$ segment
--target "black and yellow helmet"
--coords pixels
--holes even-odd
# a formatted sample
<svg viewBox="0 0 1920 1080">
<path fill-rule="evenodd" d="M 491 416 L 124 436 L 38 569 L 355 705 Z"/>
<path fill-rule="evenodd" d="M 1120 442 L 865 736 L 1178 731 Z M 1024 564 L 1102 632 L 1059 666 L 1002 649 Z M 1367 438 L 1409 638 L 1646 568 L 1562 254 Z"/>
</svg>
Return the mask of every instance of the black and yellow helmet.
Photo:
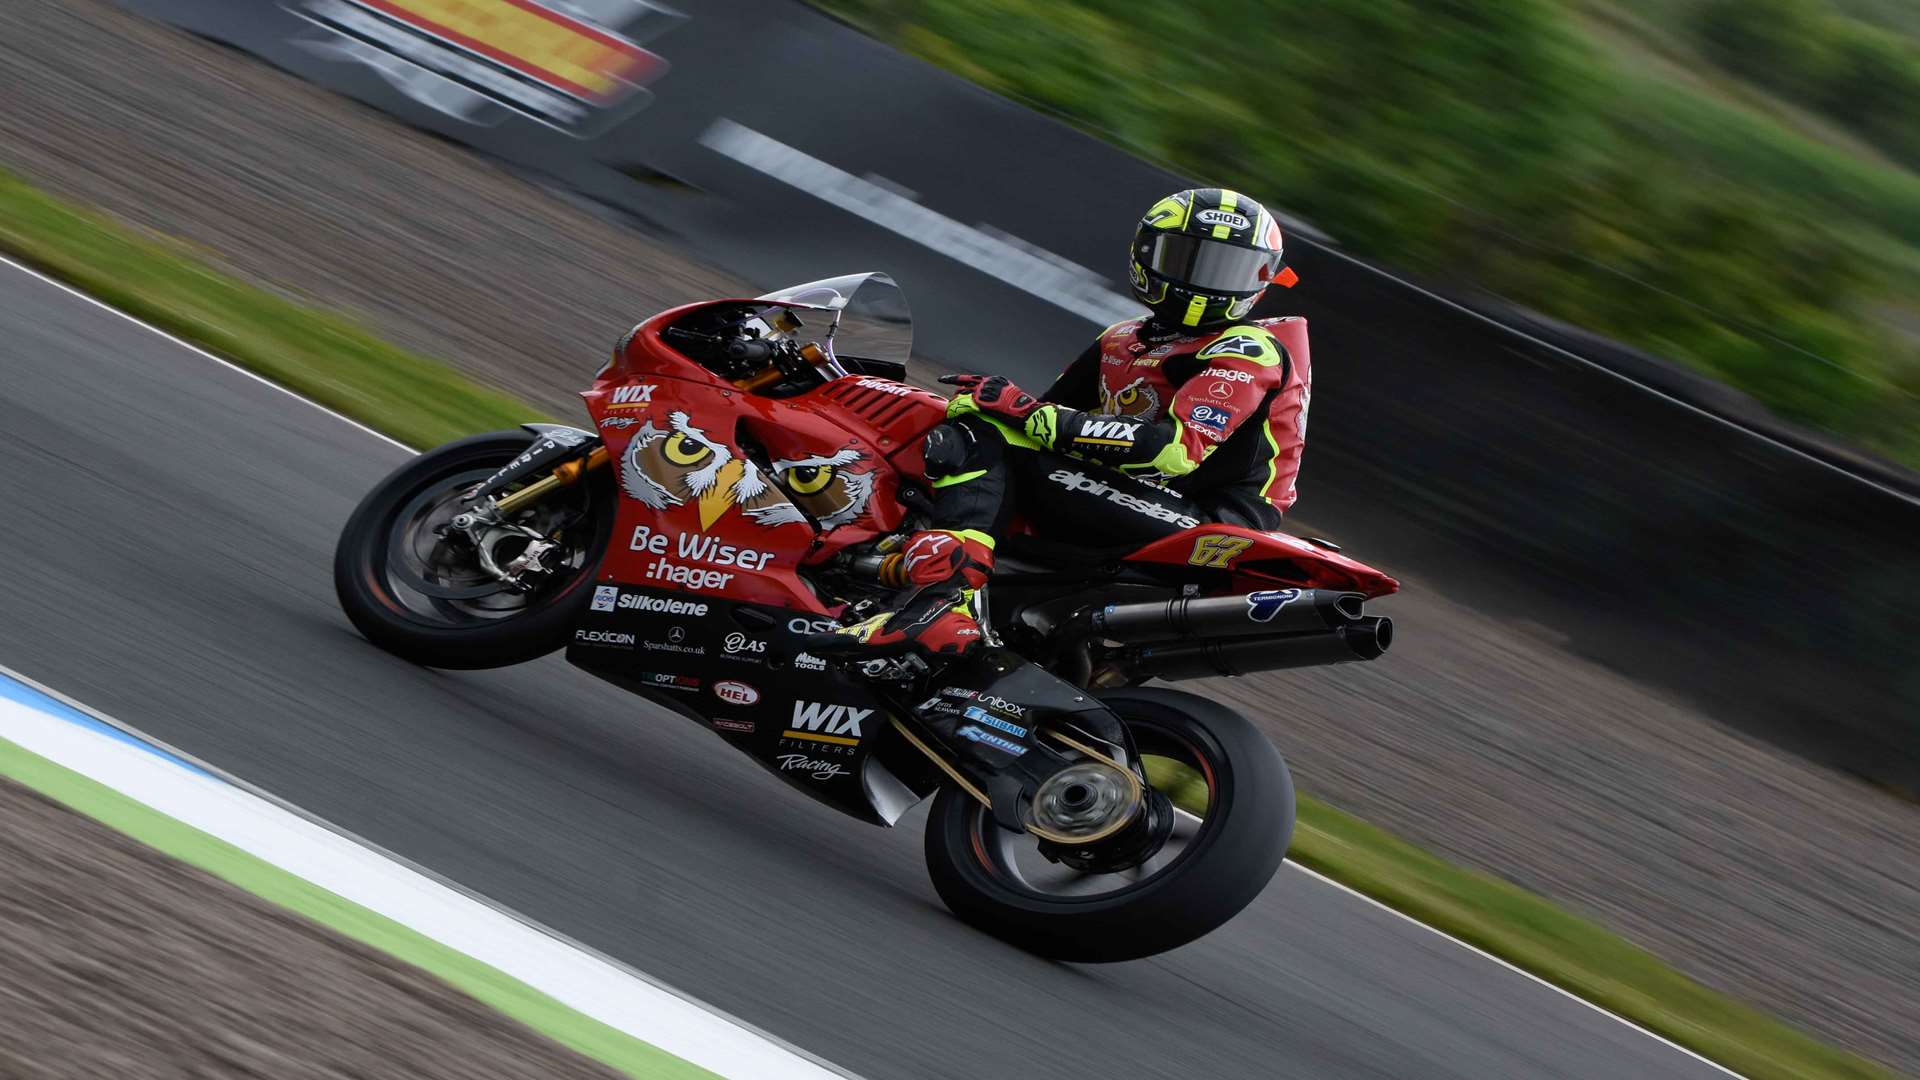
<svg viewBox="0 0 1920 1080">
<path fill-rule="evenodd" d="M 1282 235 L 1275 217 L 1256 201 L 1228 189 L 1208 188 L 1183 191 L 1159 200 L 1143 217 L 1132 243 L 1130 280 L 1135 297 L 1150 308 L 1158 322 L 1169 327 L 1208 329 L 1245 318 L 1268 285 L 1276 283 L 1291 287 L 1296 277 L 1282 265 Z"/>
</svg>

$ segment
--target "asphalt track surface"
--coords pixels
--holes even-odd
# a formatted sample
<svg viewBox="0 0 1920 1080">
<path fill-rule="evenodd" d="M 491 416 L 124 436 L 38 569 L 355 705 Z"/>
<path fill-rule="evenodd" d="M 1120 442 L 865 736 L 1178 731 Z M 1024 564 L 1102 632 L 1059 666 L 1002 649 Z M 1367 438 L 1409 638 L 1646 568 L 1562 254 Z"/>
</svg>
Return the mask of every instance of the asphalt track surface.
<svg viewBox="0 0 1920 1080">
<path fill-rule="evenodd" d="M 0 661 L 855 1073 L 880 1078 L 1382 1077 L 1714 1077 L 1724 1072 L 1411 923 L 1290 868 L 1227 928 L 1170 955 L 1121 965 L 1075 967 L 1035 959 L 965 928 L 942 909 L 922 870 L 918 810 L 892 831 L 855 823 L 788 790 L 706 732 L 573 670 L 556 657 L 495 673 L 442 673 L 410 666 L 361 641 L 335 606 L 328 569 L 335 534 L 359 496 L 406 455 L 392 445 L 2 263 L 0 267 L 0 488 L 8 508 L 0 546 Z"/>
</svg>

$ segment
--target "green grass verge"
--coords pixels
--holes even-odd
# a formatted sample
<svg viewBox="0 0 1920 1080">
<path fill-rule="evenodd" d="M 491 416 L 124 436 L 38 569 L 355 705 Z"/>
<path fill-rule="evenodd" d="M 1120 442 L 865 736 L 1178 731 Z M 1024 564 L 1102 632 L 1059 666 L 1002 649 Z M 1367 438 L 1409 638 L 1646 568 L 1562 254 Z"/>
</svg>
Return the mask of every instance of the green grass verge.
<svg viewBox="0 0 1920 1080">
<path fill-rule="evenodd" d="M 0 247 L 96 295 L 414 445 L 426 446 L 480 430 L 509 426 L 525 418 L 525 408 L 430 361 L 393 348 L 334 316 L 303 308 L 211 271 L 172 247 L 136 237 L 123 227 L 70 207 L 0 172 Z M 1754 1078 L 1851 1078 L 1892 1076 L 1867 1061 L 1817 1042 L 1773 1018 L 1695 983 L 1623 939 L 1507 883 L 1451 865 L 1310 797 L 1302 796 L 1291 858 Z"/>
<path fill-rule="evenodd" d="M 720 1080 L 715 1074 L 590 1018 L 491 967 L 162 814 L 113 790 L 0 738 L 0 773 L 159 851 L 429 973 L 483 1003 L 575 1051 L 643 1080 Z"/>
<path fill-rule="evenodd" d="M 342 317 L 287 300 L 214 271 L 179 245 L 151 240 L 37 190 L 0 169 L 0 249 L 115 306 L 217 353 L 412 446 L 432 446 L 478 431 L 506 428 L 542 417 L 526 404 L 472 382 L 441 365 L 389 344 Z"/>
</svg>

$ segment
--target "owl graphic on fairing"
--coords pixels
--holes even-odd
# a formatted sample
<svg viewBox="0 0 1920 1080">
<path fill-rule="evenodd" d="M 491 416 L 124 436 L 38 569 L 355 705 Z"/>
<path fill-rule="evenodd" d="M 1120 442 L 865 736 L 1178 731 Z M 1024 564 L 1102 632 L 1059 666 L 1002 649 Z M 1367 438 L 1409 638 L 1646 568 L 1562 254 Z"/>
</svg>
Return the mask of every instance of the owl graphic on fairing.
<svg viewBox="0 0 1920 1080">
<path fill-rule="evenodd" d="M 806 520 L 799 508 L 769 482 L 757 466 L 691 424 L 689 414 L 677 410 L 669 415 L 667 430 L 659 428 L 650 420 L 638 429 L 624 454 L 621 481 L 625 494 L 650 507 L 661 510 L 694 501 L 699 506 L 700 526 L 703 532 L 735 505 L 755 523 L 769 527 Z"/>
<path fill-rule="evenodd" d="M 1160 405 L 1157 391 L 1148 384 L 1145 376 L 1141 376 L 1116 392 L 1109 391 L 1103 381 L 1099 387 L 1101 400 L 1099 413 L 1103 415 L 1157 417 Z"/>
<path fill-rule="evenodd" d="M 849 447 L 831 455 L 772 462 L 772 472 L 776 482 L 803 509 L 815 518 L 822 529 L 832 529 L 853 520 L 866 510 L 874 489 L 874 474 L 870 468 L 856 469 L 852 467 L 865 462 L 865 455 Z"/>
</svg>

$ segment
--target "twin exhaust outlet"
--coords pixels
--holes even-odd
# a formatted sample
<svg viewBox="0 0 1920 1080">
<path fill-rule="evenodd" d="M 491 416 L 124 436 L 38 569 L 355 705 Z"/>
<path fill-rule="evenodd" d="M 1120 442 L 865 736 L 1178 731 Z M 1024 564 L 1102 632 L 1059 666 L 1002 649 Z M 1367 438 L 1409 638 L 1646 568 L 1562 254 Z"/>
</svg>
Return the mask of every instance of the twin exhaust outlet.
<svg viewBox="0 0 1920 1080">
<path fill-rule="evenodd" d="M 1118 655 L 1135 674 L 1173 680 L 1371 660 L 1383 655 L 1393 640 L 1391 619 L 1361 614 L 1362 593 L 1315 589 L 1285 589 L 1225 597 L 1191 598 L 1106 606 L 1087 617 L 1088 636 L 1121 644 Z"/>
</svg>

